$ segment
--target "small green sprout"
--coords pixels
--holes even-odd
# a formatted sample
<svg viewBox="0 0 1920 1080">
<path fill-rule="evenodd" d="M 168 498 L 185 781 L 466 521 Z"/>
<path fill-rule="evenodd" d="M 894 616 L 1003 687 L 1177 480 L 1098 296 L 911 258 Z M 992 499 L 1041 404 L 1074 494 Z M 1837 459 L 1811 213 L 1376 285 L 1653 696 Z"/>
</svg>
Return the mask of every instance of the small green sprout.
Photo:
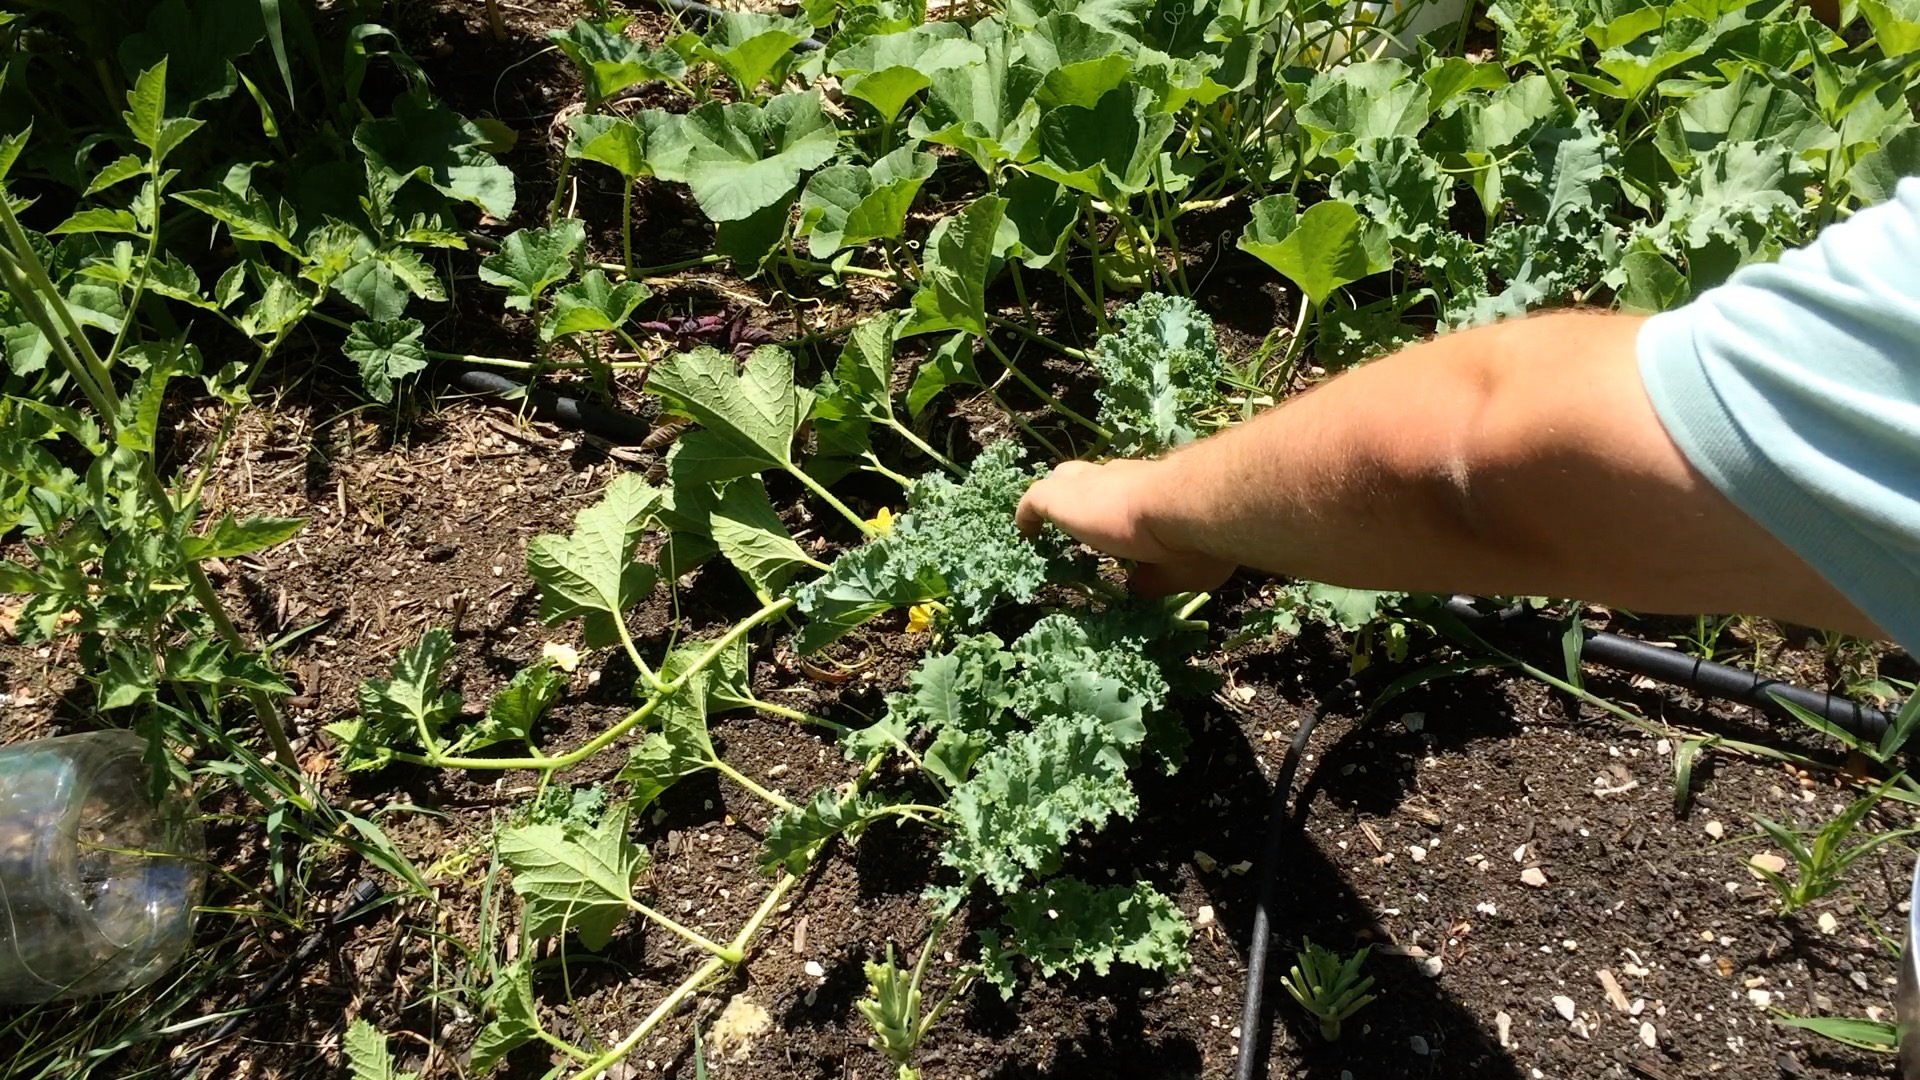
<svg viewBox="0 0 1920 1080">
<path fill-rule="evenodd" d="M 1376 998 L 1365 992 L 1375 983 L 1371 976 L 1362 977 L 1359 972 L 1370 950 L 1365 946 L 1343 962 L 1339 955 L 1304 938 L 1296 963 L 1282 981 L 1288 991 L 1301 1006 L 1320 1020 L 1320 1032 L 1327 1041 L 1337 1041 L 1341 1033 L 1341 1024 Z"/>
</svg>

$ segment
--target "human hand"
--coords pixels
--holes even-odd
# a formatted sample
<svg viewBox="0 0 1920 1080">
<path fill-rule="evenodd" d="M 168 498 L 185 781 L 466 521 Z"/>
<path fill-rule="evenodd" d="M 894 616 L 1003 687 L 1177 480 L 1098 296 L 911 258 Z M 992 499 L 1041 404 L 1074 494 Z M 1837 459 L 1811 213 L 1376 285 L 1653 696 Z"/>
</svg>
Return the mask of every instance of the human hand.
<svg viewBox="0 0 1920 1080">
<path fill-rule="evenodd" d="M 1133 560 L 1136 564 L 1130 583 L 1135 591 L 1148 596 L 1215 589 L 1226 581 L 1236 565 L 1183 545 L 1167 526 L 1165 512 L 1165 462 L 1118 460 L 1100 464 L 1078 461 L 1064 462 L 1026 492 L 1016 511 L 1016 523 L 1024 535 L 1033 536 L 1049 521 L 1076 539 L 1111 556 Z"/>
</svg>

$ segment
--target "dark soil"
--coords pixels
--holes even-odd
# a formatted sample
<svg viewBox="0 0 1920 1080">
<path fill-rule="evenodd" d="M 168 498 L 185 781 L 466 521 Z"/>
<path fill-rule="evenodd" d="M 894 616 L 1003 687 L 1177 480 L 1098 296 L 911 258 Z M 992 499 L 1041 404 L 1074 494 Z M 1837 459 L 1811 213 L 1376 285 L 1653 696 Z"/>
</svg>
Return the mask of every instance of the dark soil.
<svg viewBox="0 0 1920 1080">
<path fill-rule="evenodd" d="M 1362 697 L 1334 702 L 1302 765 L 1276 923 L 1281 971 L 1301 937 L 1344 952 L 1368 944 L 1377 997 L 1331 1045 L 1275 982 L 1269 1077 L 1643 1078 L 1885 1075 L 1889 1060 L 1772 1024 L 1773 1013 L 1890 1017 L 1896 958 L 1875 933 L 1899 937 L 1911 852 L 1891 844 L 1858 863 L 1839 892 L 1785 918 L 1745 860 L 1766 849 L 1751 816 L 1815 826 L 1859 791 L 1840 770 L 1798 775 L 1776 763 L 1707 751 L 1696 766 L 1692 805 L 1676 816 L 1673 760 L 1680 743 L 1510 675 L 1470 675 L 1411 690 L 1363 725 L 1367 701 L 1411 665 L 1367 676 Z M 486 401 L 426 400 L 405 420 L 346 410 L 297 367 L 283 374 L 301 391 L 248 413 L 214 469 L 207 510 L 307 517 L 307 530 L 279 548 L 212 568 L 231 608 L 264 639 L 314 627 L 284 653 L 297 690 L 289 711 L 302 766 L 338 804 L 376 818 L 428 877 L 434 895 L 391 903 L 337 931 L 274 1002 L 205 1054 L 202 1076 L 340 1077 L 339 1037 L 354 1017 L 388 1031 L 401 1068 L 434 1078 L 462 1076 L 489 957 L 469 952 L 482 938 L 510 950 L 516 906 L 489 858 L 493 826 L 537 790 L 534 775 L 391 768 L 368 777 L 341 774 L 322 726 L 355 713 L 354 691 L 431 625 L 455 631 L 454 683 L 475 711 L 547 642 L 579 645 L 575 626 L 544 627 L 523 557 L 531 536 L 559 531 L 621 470 L 648 468 L 657 452 L 607 448 Z M 1170 977 L 1119 970 L 1070 982 L 1028 981 L 1010 1002 L 976 985 L 932 1032 L 917 1063 L 928 1078 L 1228 1077 L 1236 1064 L 1249 927 L 1272 779 L 1292 732 L 1349 671 L 1344 646 L 1312 634 L 1208 659 L 1225 688 L 1173 705 L 1195 737 L 1184 769 L 1138 777 L 1143 813 L 1067 855 L 1090 878 L 1152 880 L 1195 922 L 1192 969 Z M 862 963 L 925 941 L 930 913 L 921 891 L 942 879 L 931 840 L 913 824 L 883 825 L 832 852 L 778 911 L 739 974 L 698 999 L 702 1026 L 737 997 L 765 1009 L 772 1027 L 743 1045 L 708 1050 L 712 1074 L 737 1080 L 889 1077 L 894 1067 L 867 1044 Z M 552 190 L 554 126 L 580 89 L 540 36 L 583 6 L 545 1 L 501 6 L 507 35 L 497 40 L 480 4 L 421 8 L 408 32 L 440 92 L 469 114 L 498 116 L 522 132 L 512 156 L 528 221 Z M 730 782 L 703 775 L 676 786 L 633 830 L 653 858 L 641 895 L 709 937 L 730 938 L 770 888 L 755 862 L 769 808 Z M 701 958 L 632 918 L 602 956 L 541 966 L 537 986 L 556 1034 L 593 1048 L 618 1042 Z M 826 670 L 796 660 L 779 626 L 753 637 L 758 696 L 853 723 L 874 714 L 925 645 L 895 620 L 850 641 Z M 1196 220 L 1187 248 L 1201 303 L 1221 320 L 1228 352 L 1242 357 L 1295 311 L 1290 297 L 1232 247 L 1233 210 Z M 729 715 L 713 724 L 726 761 L 793 801 L 856 772 L 820 730 L 766 715 Z M 671 312 L 738 310 L 785 336 L 816 332 L 893 298 L 867 286 L 792 303 L 765 283 L 705 270 L 656 284 Z M 4 731 L 11 740 L 83 726 L 88 703 L 67 655 L 0 644 Z M 673 636 L 710 635 L 758 606 L 729 567 L 713 563 L 658 593 L 632 622 L 642 651 L 656 654 Z M 550 753 L 581 744 L 631 709 L 634 671 L 607 652 L 589 653 L 538 735 Z M 1598 675 L 1590 688 L 1662 724 L 1817 751 L 1798 728 Z M 219 913 L 202 919 L 207 940 L 238 934 L 250 942 L 243 969 L 210 990 L 203 1012 L 231 1009 L 288 960 L 302 936 L 267 920 Z M 680 193 L 643 184 L 636 233 L 658 263 L 705 251 L 704 225 Z M 432 332 L 463 349 L 524 356 L 532 330 L 501 321 L 493 298 L 467 287 Z M 1753 623 L 1726 644 L 1766 648 L 1768 670 L 1823 684 L 1840 676 L 1816 649 Z M 680 1018 L 642 1044 L 611 1076 L 693 1075 L 691 1025 Z M 289 887 L 311 930 L 370 869 L 337 859 Z M 963 454 L 1007 422 L 976 401 L 927 417 L 929 432 Z M 266 854 L 247 827 L 215 828 L 215 857 L 240 881 L 264 887 Z M 827 553 L 849 539 L 776 484 L 774 496 L 800 541 Z M 978 946 L 959 924 L 938 941 L 928 997 L 939 995 Z M 1259 582 L 1237 581 L 1207 614 L 1228 629 L 1258 600 Z M 576 786 L 610 780 L 624 756 L 616 746 L 561 777 Z M 577 192 L 591 220 L 617 223 L 618 197 L 591 178 Z M 560 1062 L 537 1046 L 515 1053 L 500 1075 L 535 1078 Z M 1055 359 L 1045 372 L 1072 403 L 1089 394 L 1088 373 Z M 182 446 L 203 448 L 218 414 L 206 408 L 180 418 Z M 1079 344 L 1091 330 L 1056 312 L 1042 328 Z M 1891 803 L 1868 820 L 1874 831 L 1910 825 L 1912 814 Z M 899 497 L 878 485 L 851 498 L 864 513 Z M 593 238 L 599 255 L 618 258 L 617 228 Z M 218 884 L 210 902 L 241 906 L 249 897 Z"/>
</svg>

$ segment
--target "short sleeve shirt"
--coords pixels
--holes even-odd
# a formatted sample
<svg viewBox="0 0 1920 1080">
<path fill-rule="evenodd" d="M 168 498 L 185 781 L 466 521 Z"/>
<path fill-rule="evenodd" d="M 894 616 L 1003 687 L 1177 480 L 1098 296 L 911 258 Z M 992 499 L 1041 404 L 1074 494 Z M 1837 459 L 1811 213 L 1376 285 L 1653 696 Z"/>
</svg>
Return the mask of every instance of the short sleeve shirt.
<svg viewBox="0 0 1920 1080">
<path fill-rule="evenodd" d="M 1811 243 L 1771 264 L 1747 266 L 1685 306 L 1647 320 L 1637 340 L 1641 376 L 1663 425 L 1693 465 L 1736 505 L 1796 553 L 1910 652 L 1920 653 L 1920 178 L 1902 180 L 1893 198 L 1826 229 Z"/>
</svg>

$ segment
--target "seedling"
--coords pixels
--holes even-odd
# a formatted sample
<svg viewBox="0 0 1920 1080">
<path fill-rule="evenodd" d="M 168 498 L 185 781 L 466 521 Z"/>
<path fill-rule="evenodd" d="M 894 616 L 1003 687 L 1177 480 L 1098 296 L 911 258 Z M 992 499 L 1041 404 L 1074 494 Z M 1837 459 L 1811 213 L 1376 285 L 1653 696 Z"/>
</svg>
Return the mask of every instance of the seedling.
<svg viewBox="0 0 1920 1080">
<path fill-rule="evenodd" d="M 1902 777 L 1896 776 L 1850 804 L 1844 811 L 1815 830 L 1798 830 L 1755 815 L 1755 822 L 1788 854 L 1798 870 L 1794 880 L 1759 866 L 1751 868 L 1776 891 L 1781 914 L 1790 914 L 1839 887 L 1848 867 L 1877 848 L 1920 831 L 1916 829 L 1893 830 L 1873 835 L 1848 847 L 1848 841 L 1860 822 Z"/>
<path fill-rule="evenodd" d="M 1371 949 L 1365 946 L 1345 959 L 1303 937 L 1296 963 L 1281 982 L 1299 1004 L 1318 1019 L 1322 1037 L 1331 1042 L 1340 1039 L 1343 1023 L 1376 998 L 1368 992 L 1375 982 L 1371 976 L 1361 976 L 1360 971 Z"/>
<path fill-rule="evenodd" d="M 855 1004 L 874 1030 L 870 1045 L 886 1054 L 898 1067 L 897 1080 L 916 1080 L 919 1074 L 911 1065 L 912 1059 L 928 1031 L 950 1004 L 972 982 L 971 972 L 958 977 L 930 1010 L 922 1014 L 922 987 L 932 950 L 942 924 L 936 922 L 911 973 L 903 972 L 895 963 L 893 946 L 889 943 L 885 962 L 864 964 L 869 995 Z"/>
</svg>

